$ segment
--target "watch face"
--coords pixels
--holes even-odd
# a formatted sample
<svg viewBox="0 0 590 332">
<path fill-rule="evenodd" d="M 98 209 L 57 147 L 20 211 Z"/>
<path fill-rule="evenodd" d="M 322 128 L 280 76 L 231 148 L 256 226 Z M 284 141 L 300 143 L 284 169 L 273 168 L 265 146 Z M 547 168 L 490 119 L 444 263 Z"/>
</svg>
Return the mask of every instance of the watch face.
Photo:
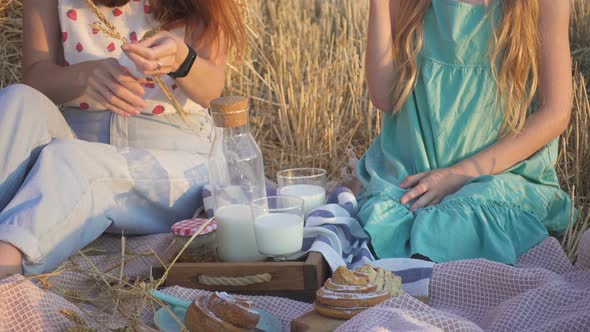
<svg viewBox="0 0 590 332">
<path fill-rule="evenodd" d="M 109 7 L 117 7 L 122 6 L 128 3 L 131 0 L 94 0 L 95 3 Z"/>
</svg>

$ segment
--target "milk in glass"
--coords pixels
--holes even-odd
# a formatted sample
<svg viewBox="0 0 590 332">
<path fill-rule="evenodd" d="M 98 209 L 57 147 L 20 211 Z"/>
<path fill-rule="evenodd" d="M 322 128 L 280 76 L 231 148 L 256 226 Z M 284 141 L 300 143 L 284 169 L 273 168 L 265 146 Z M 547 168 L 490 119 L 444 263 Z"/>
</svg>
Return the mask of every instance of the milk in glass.
<svg viewBox="0 0 590 332">
<path fill-rule="evenodd" d="M 257 241 L 258 248 L 261 253 L 270 256 L 290 255 L 300 251 L 302 247 L 304 222 L 302 216 L 285 213 L 273 213 L 258 217 L 254 222 L 254 229 Z"/>
<path fill-rule="evenodd" d="M 221 260 L 226 261 L 256 261 L 262 258 L 258 250 L 252 221 L 250 206 L 237 204 L 225 206 L 216 211 L 215 216 L 218 226 L 217 230 L 218 248 L 218 254 Z"/>
<path fill-rule="evenodd" d="M 325 204 L 326 198 L 326 190 L 322 186 L 307 184 L 293 184 L 295 185 L 290 185 L 280 188 L 279 191 L 281 195 L 286 195 L 298 197 L 302 198 L 304 201 L 304 215 L 307 215 L 310 211 L 319 207 Z"/>
</svg>

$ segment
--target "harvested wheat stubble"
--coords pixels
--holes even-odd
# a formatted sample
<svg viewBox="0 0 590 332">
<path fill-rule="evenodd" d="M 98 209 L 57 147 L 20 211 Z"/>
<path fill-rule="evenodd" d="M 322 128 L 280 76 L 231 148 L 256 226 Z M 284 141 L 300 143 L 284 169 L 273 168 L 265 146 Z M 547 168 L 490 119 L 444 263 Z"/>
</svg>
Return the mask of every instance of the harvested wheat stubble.
<svg viewBox="0 0 590 332">
<path fill-rule="evenodd" d="M 368 147 L 380 129 L 380 113 L 372 111 L 365 81 L 363 62 L 368 11 L 368 0 L 346 0 L 336 1 L 314 0 L 242 0 L 246 7 L 250 48 L 242 64 L 229 64 L 226 95 L 250 96 L 252 129 L 265 157 L 266 173 L 271 177 L 279 170 L 296 166 L 322 167 L 328 169 L 331 180 L 340 178 L 342 168 L 348 161 L 348 150 L 352 149 L 358 156 Z M 572 226 L 563 240 L 564 247 L 571 255 L 579 236 L 590 225 L 590 106 L 587 93 L 590 74 L 590 0 L 570 0 L 572 4 L 571 37 L 572 53 L 577 69 L 574 82 L 574 110 L 570 127 L 563 137 L 558 163 L 558 173 L 563 187 L 574 194 L 580 217 L 576 226 Z M 21 40 L 21 6 L 19 0 L 0 0 L 0 88 L 19 79 Z"/>
<path fill-rule="evenodd" d="M 5 86 L 20 79 L 20 68 L 22 44 L 22 6 L 19 0 L 1 0 L 0 3 L 0 89 Z"/>
</svg>

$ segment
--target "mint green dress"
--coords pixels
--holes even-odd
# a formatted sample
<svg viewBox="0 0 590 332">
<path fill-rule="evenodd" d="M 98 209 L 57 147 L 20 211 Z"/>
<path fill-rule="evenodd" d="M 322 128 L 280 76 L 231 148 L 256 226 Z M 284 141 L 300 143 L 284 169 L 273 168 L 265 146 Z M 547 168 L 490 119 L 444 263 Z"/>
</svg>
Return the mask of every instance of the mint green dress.
<svg viewBox="0 0 590 332">
<path fill-rule="evenodd" d="M 359 218 L 370 238 L 375 253 L 379 258 L 409 257 L 415 254 L 424 255 L 436 262 L 475 258 L 484 258 L 513 265 L 517 257 L 541 242 L 551 233 L 561 234 L 569 224 L 571 202 L 567 194 L 560 189 L 554 167 L 557 157 L 557 139 L 526 160 L 499 175 L 476 178 L 454 194 L 447 196 L 439 205 L 410 212 L 409 205 L 401 205 L 400 199 L 406 191 L 398 186 L 407 176 L 435 169 L 448 167 L 490 146 L 497 140 L 503 117 L 502 109 L 495 102 L 496 85 L 492 75 L 488 48 L 493 31 L 491 20 L 498 21 L 502 14 L 499 0 L 489 6 L 469 4 L 450 0 L 433 0 L 424 22 L 424 46 L 418 58 L 419 72 L 414 89 L 401 111 L 397 115 L 384 114 L 382 132 L 360 161 L 358 173 L 365 189 L 359 198 Z"/>
</svg>

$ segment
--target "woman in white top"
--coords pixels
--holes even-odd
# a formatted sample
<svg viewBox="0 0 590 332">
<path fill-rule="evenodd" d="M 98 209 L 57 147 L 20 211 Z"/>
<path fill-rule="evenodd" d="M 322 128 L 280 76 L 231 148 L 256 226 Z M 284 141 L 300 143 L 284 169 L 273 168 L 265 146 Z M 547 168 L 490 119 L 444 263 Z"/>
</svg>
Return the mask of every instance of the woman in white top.
<svg viewBox="0 0 590 332">
<path fill-rule="evenodd" d="M 14 85 L 0 91 L 0 225 L 0 276 L 15 273 L 34 274 L 48 272 L 106 231 L 129 234 L 168 232 L 171 223 L 191 216 L 200 204 L 199 190 L 207 181 L 206 157 L 210 146 L 211 127 L 207 111 L 210 101 L 220 95 L 224 84 L 224 64 L 227 53 L 233 48 L 238 54 L 245 48 L 245 31 L 239 8 L 233 0 L 93 0 L 99 11 L 115 28 L 106 29 L 85 0 L 25 0 L 23 85 Z M 158 77 L 173 98 L 168 98 L 154 77 Z M 66 105 L 63 116 L 57 108 L 58 104 Z M 178 113 L 172 99 L 177 101 L 183 114 Z"/>
</svg>

